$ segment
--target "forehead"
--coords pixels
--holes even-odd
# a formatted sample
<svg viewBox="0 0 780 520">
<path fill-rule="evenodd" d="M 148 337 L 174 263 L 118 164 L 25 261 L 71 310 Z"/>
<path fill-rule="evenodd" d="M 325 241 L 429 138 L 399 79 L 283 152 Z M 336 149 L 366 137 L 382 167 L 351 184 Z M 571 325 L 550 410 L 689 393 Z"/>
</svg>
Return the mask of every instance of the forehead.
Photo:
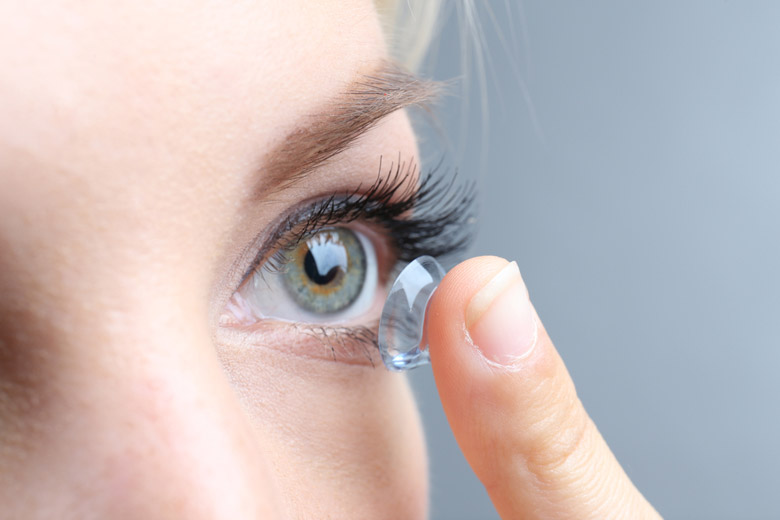
<svg viewBox="0 0 780 520">
<path fill-rule="evenodd" d="M 372 65 L 386 51 L 372 1 L 227 1 L 199 2 L 170 0 L 162 3 L 120 2 L 48 3 L 44 9 L 22 2 L 0 8 L 0 16 L 16 22 L 0 34 L 0 58 L 9 72 L 0 76 L 0 105 L 6 124 L 0 123 L 0 139 L 7 147 L 33 151 L 44 147 L 68 169 L 85 173 L 97 167 L 106 176 L 106 160 L 115 172 L 118 165 L 109 150 L 160 152 L 170 160 L 182 150 L 202 158 L 225 156 L 203 147 L 252 147 L 257 154 L 285 134 L 298 118 L 312 112 L 322 100 L 333 96 L 361 70 Z M 156 169 L 134 154 L 134 175 Z M 218 150 L 243 158 L 247 149 Z"/>
</svg>

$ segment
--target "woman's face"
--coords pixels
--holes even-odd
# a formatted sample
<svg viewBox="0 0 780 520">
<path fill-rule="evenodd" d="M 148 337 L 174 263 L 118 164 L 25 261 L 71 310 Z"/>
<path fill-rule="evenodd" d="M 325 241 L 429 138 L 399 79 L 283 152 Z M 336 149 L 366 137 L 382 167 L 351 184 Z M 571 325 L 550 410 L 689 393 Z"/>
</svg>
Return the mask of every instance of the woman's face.
<svg viewBox="0 0 780 520">
<path fill-rule="evenodd" d="M 300 310 L 308 302 L 336 297 L 329 288 L 316 287 L 296 301 L 289 292 L 268 290 L 254 273 L 285 244 L 292 248 L 313 202 L 369 189 L 391 163 L 413 163 L 417 146 L 402 106 L 422 100 L 427 92 L 391 66 L 376 10 L 370 1 L 169 2 L 129 2 L 6 3 L 0 10 L 5 28 L 0 33 L 0 176 L 0 502 L 7 516 L 18 518 L 418 518 L 426 516 L 426 463 L 419 419 L 405 378 L 386 371 L 356 331 L 374 327 L 383 298 L 380 288 L 363 287 L 359 310 L 351 303 L 336 311 Z M 349 223 L 381 288 L 392 264 L 387 232 L 358 215 Z M 343 231 L 323 251 L 355 253 Z M 268 267 L 269 287 L 287 287 L 283 272 Z M 272 300 L 288 310 L 256 308 Z"/>
</svg>

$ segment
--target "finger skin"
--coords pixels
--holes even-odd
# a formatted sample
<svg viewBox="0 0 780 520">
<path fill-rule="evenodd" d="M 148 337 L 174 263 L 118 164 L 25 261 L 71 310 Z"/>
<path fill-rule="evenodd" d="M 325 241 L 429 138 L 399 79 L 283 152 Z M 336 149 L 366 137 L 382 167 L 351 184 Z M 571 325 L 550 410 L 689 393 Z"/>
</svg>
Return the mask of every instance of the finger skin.
<svg viewBox="0 0 780 520">
<path fill-rule="evenodd" d="M 448 273 L 434 295 L 429 308 L 426 325 L 433 371 L 444 409 L 459 445 L 469 463 L 486 488 L 502 519 L 553 519 L 660 518 L 655 511 L 629 480 L 582 406 L 566 368 L 534 311 L 538 332 L 536 342 L 529 353 L 508 365 L 489 362 L 473 344 L 465 325 L 466 309 L 473 296 L 507 265 L 507 261 L 497 257 L 478 257 L 463 262 Z"/>
</svg>

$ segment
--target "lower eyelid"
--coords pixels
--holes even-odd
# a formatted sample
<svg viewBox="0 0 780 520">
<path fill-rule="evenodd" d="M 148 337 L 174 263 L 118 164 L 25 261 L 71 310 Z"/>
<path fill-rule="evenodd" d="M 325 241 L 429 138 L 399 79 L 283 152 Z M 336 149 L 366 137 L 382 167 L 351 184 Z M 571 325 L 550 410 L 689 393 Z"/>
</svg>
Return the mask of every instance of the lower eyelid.
<svg viewBox="0 0 780 520">
<path fill-rule="evenodd" d="M 250 326 L 221 326 L 219 342 L 232 344 L 240 348 L 248 348 L 269 349 L 283 355 L 299 356 L 305 358 L 371 367 L 382 367 L 382 361 L 376 344 L 378 321 L 366 326 L 335 327 L 301 323 L 288 322 L 268 319 L 259 321 Z"/>
</svg>

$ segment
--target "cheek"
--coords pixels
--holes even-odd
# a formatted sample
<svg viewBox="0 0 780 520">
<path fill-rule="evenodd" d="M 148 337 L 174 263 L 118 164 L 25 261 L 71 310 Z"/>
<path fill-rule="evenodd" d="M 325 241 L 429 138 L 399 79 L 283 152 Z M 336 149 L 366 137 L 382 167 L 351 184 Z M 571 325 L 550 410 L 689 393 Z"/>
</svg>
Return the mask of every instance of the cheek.
<svg viewBox="0 0 780 520">
<path fill-rule="evenodd" d="M 271 464 L 284 500 L 295 517 L 372 518 L 425 518 L 427 514 L 427 463 L 421 426 L 415 403 L 405 377 L 387 372 L 381 367 L 374 368 L 301 358 L 278 350 L 261 347 L 248 347 L 243 349 L 220 348 L 220 356 L 255 428 L 257 439 L 264 444 L 261 449 Z"/>
</svg>

